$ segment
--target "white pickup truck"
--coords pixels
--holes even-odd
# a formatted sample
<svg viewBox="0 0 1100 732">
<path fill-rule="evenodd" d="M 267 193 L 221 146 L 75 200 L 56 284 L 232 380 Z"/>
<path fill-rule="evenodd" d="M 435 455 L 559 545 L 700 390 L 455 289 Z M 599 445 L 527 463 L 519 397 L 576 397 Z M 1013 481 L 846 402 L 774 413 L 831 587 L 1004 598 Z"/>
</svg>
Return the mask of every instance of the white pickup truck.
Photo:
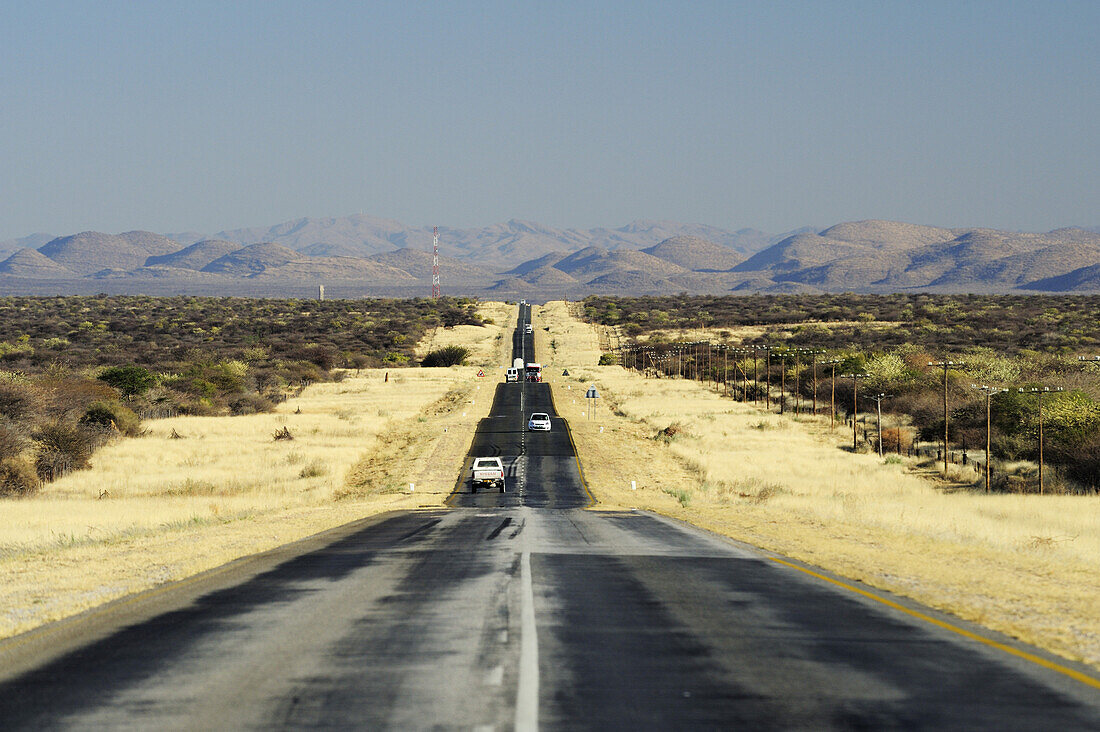
<svg viewBox="0 0 1100 732">
<path fill-rule="evenodd" d="M 473 471 L 471 485 L 471 492 L 476 493 L 480 485 L 493 486 L 498 488 L 500 493 L 505 493 L 505 475 L 500 457 L 486 457 L 484 458 L 475 458 L 473 465 Z"/>
</svg>

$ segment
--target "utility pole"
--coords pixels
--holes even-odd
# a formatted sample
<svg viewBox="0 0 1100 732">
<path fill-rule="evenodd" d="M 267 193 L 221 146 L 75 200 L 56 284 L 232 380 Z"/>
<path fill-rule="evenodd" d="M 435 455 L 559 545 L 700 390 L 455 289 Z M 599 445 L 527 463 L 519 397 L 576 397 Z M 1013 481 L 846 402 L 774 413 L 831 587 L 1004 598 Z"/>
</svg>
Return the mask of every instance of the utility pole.
<svg viewBox="0 0 1100 732">
<path fill-rule="evenodd" d="M 777 354 L 781 361 L 781 383 L 780 406 L 780 414 L 785 414 L 785 395 L 786 359 L 792 355 L 791 351 L 788 349 L 783 349 Z"/>
<path fill-rule="evenodd" d="M 747 369 L 745 365 L 745 358 L 749 355 L 755 355 L 755 350 L 743 347 L 732 348 L 732 353 L 739 358 L 735 360 L 734 365 L 735 369 L 740 371 L 742 376 L 742 402 L 746 402 L 748 394 L 748 378 Z"/>
<path fill-rule="evenodd" d="M 853 438 L 853 452 L 857 451 L 858 443 L 857 433 L 858 411 L 858 379 L 864 378 L 868 378 L 870 374 L 864 373 L 853 373 L 842 375 L 842 378 L 851 378 L 853 389 L 853 408 L 852 412 Z"/>
<path fill-rule="evenodd" d="M 943 452 L 944 475 L 947 476 L 948 468 L 949 412 L 948 407 L 948 370 L 952 368 L 963 368 L 966 364 L 963 362 L 946 361 L 928 362 L 928 366 L 934 366 L 943 369 L 943 394 L 944 416 L 944 454 Z"/>
<path fill-rule="evenodd" d="M 742 401 L 747 403 L 748 382 L 747 363 L 741 365 L 741 369 L 743 380 L 743 388 Z M 753 349 L 741 348 L 739 350 L 739 354 L 744 357 L 751 355 L 755 356 L 755 352 Z"/>
<path fill-rule="evenodd" d="M 431 298 L 440 298 L 441 294 L 439 264 L 439 244 L 438 227 L 433 227 L 433 250 L 432 273 L 432 283 Z"/>
<path fill-rule="evenodd" d="M 830 423 L 831 429 L 835 429 L 835 397 L 836 375 L 836 367 L 843 362 L 841 359 L 832 359 L 821 363 L 831 367 L 831 385 L 830 408 Z"/>
<path fill-rule="evenodd" d="M 972 385 L 972 388 L 976 389 L 984 393 L 986 404 L 986 434 L 985 457 L 985 492 L 989 494 L 991 483 L 991 470 L 990 466 L 991 454 L 991 399 L 994 395 L 1007 392 L 1009 389 L 992 387 L 985 385 L 980 386 Z"/>
<path fill-rule="evenodd" d="M 723 395 L 732 396 L 732 390 L 729 384 L 730 380 L 729 375 L 729 355 L 732 351 L 736 355 L 737 349 L 728 345 L 719 345 L 723 356 L 722 368 L 723 378 Z M 736 359 L 733 366 L 736 370 Z"/>
<path fill-rule="evenodd" d="M 818 385 L 817 374 L 818 356 L 825 353 L 825 349 L 817 349 L 811 348 L 807 350 L 811 357 L 812 361 L 813 413 L 816 416 L 818 412 L 817 403 L 817 397 Z"/>
<path fill-rule="evenodd" d="M 879 393 L 871 397 L 876 403 L 877 415 L 877 447 L 879 458 L 883 457 L 882 436 L 881 407 L 882 400 L 886 398 L 890 398 L 890 396 L 883 393 Z M 899 443 L 900 441 L 900 430 L 899 432 Z"/>
<path fill-rule="evenodd" d="M 795 370 L 795 412 L 797 416 L 801 411 L 800 404 L 800 356 L 807 349 L 799 348 L 794 349 Z"/>
<path fill-rule="evenodd" d="M 753 362 L 753 366 L 754 372 L 753 376 L 754 386 L 754 396 L 753 403 L 758 404 L 759 379 L 758 381 L 758 351 L 762 346 L 752 346 Z"/>
<path fill-rule="evenodd" d="M 766 361 L 765 384 L 765 406 L 770 412 L 770 386 L 771 364 L 772 347 L 768 346 L 764 346 L 766 350 Z"/>
<path fill-rule="evenodd" d="M 1060 392 L 1064 390 L 1061 386 L 1053 389 L 1046 387 L 1032 387 L 1030 388 L 1019 388 L 1018 393 L 1036 393 L 1038 396 L 1038 427 L 1039 465 L 1038 474 L 1040 495 L 1044 495 L 1043 453 L 1043 417 L 1042 412 L 1043 396 L 1052 392 Z"/>
</svg>

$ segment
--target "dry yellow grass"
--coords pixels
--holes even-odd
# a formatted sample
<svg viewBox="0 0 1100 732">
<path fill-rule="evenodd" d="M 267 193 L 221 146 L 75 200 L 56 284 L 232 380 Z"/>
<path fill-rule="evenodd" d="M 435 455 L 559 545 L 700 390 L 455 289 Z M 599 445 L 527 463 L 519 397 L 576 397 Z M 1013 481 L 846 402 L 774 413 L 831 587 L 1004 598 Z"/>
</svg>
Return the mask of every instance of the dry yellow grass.
<svg viewBox="0 0 1100 732">
<path fill-rule="evenodd" d="M 553 369 L 564 369 L 597 364 L 601 353 L 597 337 L 591 326 L 576 318 L 574 310 L 580 306 L 560 301 L 552 301 L 542 306 L 535 306 L 532 311 L 532 319 L 536 353 L 542 364 Z"/>
<path fill-rule="evenodd" d="M 499 357 L 499 349 L 502 342 L 506 342 L 509 348 L 511 343 L 510 332 L 514 327 L 517 315 L 516 306 L 500 302 L 480 303 L 478 311 L 483 320 L 492 321 L 489 327 L 462 325 L 451 328 L 439 328 L 432 331 L 415 346 L 416 357 L 421 358 L 429 351 L 453 345 L 460 345 L 470 350 L 467 363 L 474 366 L 497 368 L 503 363 Z"/>
<path fill-rule="evenodd" d="M 838 448 L 845 442 L 845 431 L 830 432 L 827 420 L 785 418 L 725 399 L 692 382 L 674 379 L 648 380 L 617 367 L 591 366 L 594 332 L 585 340 L 574 325 L 554 321 L 570 317 L 564 308 L 548 307 L 543 311 L 552 332 L 573 332 L 559 347 L 561 363 L 570 363 L 569 343 L 581 344 L 570 377 L 552 380 L 558 410 L 569 419 L 590 487 L 603 508 L 640 507 L 672 515 L 726 535 L 912 598 L 1100 668 L 1100 615 L 1095 608 L 1100 582 L 1100 501 L 1099 497 L 996 495 L 944 490 L 941 485 L 910 473 L 905 465 L 885 464 L 874 455 L 854 455 Z M 579 391 L 594 383 L 603 397 L 591 420 Z M 655 439 L 659 431 L 675 423 L 683 430 L 669 440 Z"/>
<path fill-rule="evenodd" d="M 116 441 L 96 454 L 91 469 L 75 473 L 46 487 L 36 498 L 0 502 L 0 638 L 164 582 L 174 580 L 388 509 L 441 505 L 451 489 L 477 420 L 489 410 L 493 383 L 475 377 L 476 366 L 443 369 L 366 370 L 341 382 L 313 385 L 271 414 L 238 417 L 185 417 L 147 422 L 146 437 Z M 514 307 L 492 303 L 485 307 L 497 324 L 464 332 L 467 345 L 488 362 L 502 363 L 511 340 L 497 337 L 514 322 Z M 277 442 L 272 435 L 285 427 L 295 439 Z"/>
</svg>

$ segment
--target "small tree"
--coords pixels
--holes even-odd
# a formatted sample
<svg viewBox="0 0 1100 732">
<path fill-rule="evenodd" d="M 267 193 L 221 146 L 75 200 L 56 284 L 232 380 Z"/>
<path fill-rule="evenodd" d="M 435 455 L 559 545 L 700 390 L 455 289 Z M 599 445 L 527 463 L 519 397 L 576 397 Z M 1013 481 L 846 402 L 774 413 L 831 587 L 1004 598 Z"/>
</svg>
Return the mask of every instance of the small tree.
<svg viewBox="0 0 1100 732">
<path fill-rule="evenodd" d="M 120 391 L 124 396 L 128 398 L 142 394 L 156 383 L 156 377 L 143 367 L 136 365 L 109 367 L 99 374 L 98 378 Z"/>
</svg>

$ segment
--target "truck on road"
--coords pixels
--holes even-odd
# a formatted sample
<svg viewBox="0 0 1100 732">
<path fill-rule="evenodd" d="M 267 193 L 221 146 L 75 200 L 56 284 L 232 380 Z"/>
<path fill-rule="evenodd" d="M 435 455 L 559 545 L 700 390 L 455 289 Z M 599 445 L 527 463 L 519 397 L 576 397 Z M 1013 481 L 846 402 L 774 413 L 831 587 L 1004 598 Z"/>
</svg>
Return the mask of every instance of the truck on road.
<svg viewBox="0 0 1100 732">
<path fill-rule="evenodd" d="M 525 370 L 525 380 L 529 382 L 542 382 L 542 368 L 541 364 L 535 363 L 527 363 Z"/>
<path fill-rule="evenodd" d="M 505 475 L 500 457 L 483 457 L 474 459 L 471 486 L 471 492 L 476 493 L 479 486 L 497 487 L 500 493 L 505 493 Z"/>
</svg>

